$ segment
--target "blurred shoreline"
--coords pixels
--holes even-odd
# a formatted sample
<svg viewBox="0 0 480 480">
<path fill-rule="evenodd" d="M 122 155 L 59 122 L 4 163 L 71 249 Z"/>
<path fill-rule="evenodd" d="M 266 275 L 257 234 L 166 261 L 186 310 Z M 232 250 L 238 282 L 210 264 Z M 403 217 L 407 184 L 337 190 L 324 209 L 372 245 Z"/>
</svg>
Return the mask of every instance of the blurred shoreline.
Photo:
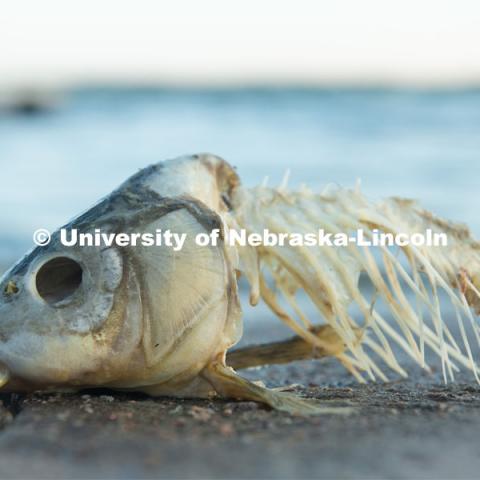
<svg viewBox="0 0 480 480">
<path fill-rule="evenodd" d="M 0 95 L 0 202 L 7 206 L 0 215 L 0 264 L 16 258 L 32 246 L 30 235 L 39 228 L 54 230 L 110 192 L 128 177 L 147 165 L 188 153 L 209 152 L 219 155 L 237 167 L 243 183 L 248 186 L 259 184 L 267 175 L 271 185 L 279 184 L 286 170 L 291 169 L 291 188 L 305 183 L 315 191 L 331 183 L 349 188 L 362 178 L 362 191 L 373 200 L 392 195 L 418 199 L 425 208 L 444 218 L 467 223 L 478 237 L 480 225 L 475 207 L 480 173 L 480 85 L 463 89 L 386 88 L 369 86 L 281 87 L 174 87 L 133 84 L 85 85 L 70 89 L 21 89 Z"/>
<path fill-rule="evenodd" d="M 288 83 L 284 84 L 254 83 L 210 84 L 138 83 L 121 82 L 109 83 L 92 83 L 42 86 L 24 85 L 9 86 L 0 84 L 0 115 L 10 114 L 15 115 L 32 115 L 54 112 L 66 106 L 72 97 L 93 94 L 122 96 L 169 95 L 216 95 L 223 96 L 244 94 L 263 95 L 309 95 L 313 94 L 334 95 L 342 94 L 349 95 L 429 95 L 433 96 L 458 95 L 468 95 L 480 93 L 480 79 L 470 82 L 450 83 L 444 84 L 414 84 L 372 82 L 360 83 L 341 82 L 309 83 Z"/>
</svg>

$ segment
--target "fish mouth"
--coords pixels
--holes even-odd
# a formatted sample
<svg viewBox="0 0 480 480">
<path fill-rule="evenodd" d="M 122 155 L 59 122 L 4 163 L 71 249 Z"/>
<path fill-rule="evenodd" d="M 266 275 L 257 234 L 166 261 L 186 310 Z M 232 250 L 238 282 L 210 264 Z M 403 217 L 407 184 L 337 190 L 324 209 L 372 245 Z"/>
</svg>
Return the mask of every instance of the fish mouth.
<svg viewBox="0 0 480 480">
<path fill-rule="evenodd" d="M 10 379 L 10 373 L 8 369 L 5 365 L 0 362 L 0 389 L 4 387 L 8 382 Z"/>
</svg>

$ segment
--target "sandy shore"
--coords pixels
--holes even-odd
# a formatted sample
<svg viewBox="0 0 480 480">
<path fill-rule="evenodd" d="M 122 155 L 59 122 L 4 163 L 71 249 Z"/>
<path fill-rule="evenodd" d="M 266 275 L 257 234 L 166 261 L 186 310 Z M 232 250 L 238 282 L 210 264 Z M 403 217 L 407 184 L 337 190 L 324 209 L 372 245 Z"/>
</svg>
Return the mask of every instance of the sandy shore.
<svg viewBox="0 0 480 480">
<path fill-rule="evenodd" d="M 295 389 L 300 393 L 323 400 L 329 404 L 354 406 L 355 413 L 348 416 L 326 416 L 304 419 L 275 412 L 253 403 L 224 401 L 183 401 L 107 392 L 56 395 L 2 396 L 3 405 L 0 409 L 0 478 L 332 478 L 475 478 L 480 468 L 478 449 L 480 433 L 480 388 L 466 377 L 459 383 L 449 386 L 440 383 L 438 376 L 414 375 L 411 379 L 384 384 L 360 385 L 354 382 L 334 360 L 319 363 L 306 362 L 246 372 L 249 377 L 262 379 L 273 386 L 299 382 L 307 387 Z"/>
<path fill-rule="evenodd" d="M 402 362 L 412 374 L 408 380 L 393 379 L 391 383 L 358 385 L 333 358 L 315 362 L 299 362 L 284 366 L 276 366 L 242 372 L 249 378 L 262 380 L 270 386 L 302 385 L 294 388 L 299 394 L 323 400 L 327 404 L 354 406 L 355 413 L 348 416 L 328 415 L 305 419 L 282 414 L 249 402 L 154 399 L 140 395 L 127 395 L 108 391 L 55 395 L 0 395 L 0 478 L 290 478 L 476 478 L 480 469 L 480 388 L 467 373 L 454 385 L 444 385 L 438 371 L 431 375 L 423 373 L 403 357 Z M 290 334 L 263 306 L 254 310 L 246 307 L 246 333 L 242 344 L 280 338 Z"/>
</svg>

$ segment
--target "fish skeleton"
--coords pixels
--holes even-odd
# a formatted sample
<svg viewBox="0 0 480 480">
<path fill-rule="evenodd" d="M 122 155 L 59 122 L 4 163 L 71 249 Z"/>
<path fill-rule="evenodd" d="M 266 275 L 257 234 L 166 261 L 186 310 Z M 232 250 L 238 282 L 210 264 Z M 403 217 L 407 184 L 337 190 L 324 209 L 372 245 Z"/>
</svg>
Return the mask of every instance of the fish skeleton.
<svg viewBox="0 0 480 480">
<path fill-rule="evenodd" d="M 478 382 L 479 368 L 469 338 L 480 344 L 480 335 L 475 316 L 480 314 L 480 247 L 466 227 L 437 218 L 413 201 L 394 197 L 378 203 L 370 202 L 359 190 L 334 187 L 316 193 L 304 187 L 291 192 L 286 186 L 244 188 L 234 168 L 216 155 L 200 154 L 164 161 L 141 170 L 100 202 L 54 233 L 49 244 L 36 247 L 4 274 L 0 282 L 0 388 L 9 392 L 78 390 L 99 387 L 178 397 L 221 397 L 259 401 L 279 410 L 301 415 L 349 411 L 324 406 L 319 402 L 277 390 L 271 390 L 240 376 L 235 369 L 330 356 L 336 357 L 359 381 L 388 379 L 386 369 L 405 377 L 407 373 L 395 356 L 392 342 L 422 367 L 429 370 L 424 354 L 428 349 L 439 357 L 445 382 L 453 378 L 461 366 L 471 371 Z M 403 246 L 396 255 L 389 248 L 380 246 L 375 256 L 367 246 L 323 247 L 279 245 L 229 245 L 228 232 L 243 229 L 250 234 L 266 232 L 307 234 L 321 229 L 332 234 L 362 230 L 368 239 L 379 231 L 392 234 L 430 231 L 448 235 L 448 247 Z M 295 337 L 279 342 L 230 350 L 242 337 L 242 321 L 237 280 L 242 274 L 249 281 L 251 305 L 263 300 L 279 318 L 294 331 Z M 181 249 L 167 245 L 147 246 L 140 244 L 119 247 L 113 241 L 103 246 L 62 244 L 62 231 L 75 231 L 85 235 L 101 232 L 108 240 L 119 234 L 150 234 L 168 231 L 182 233 Z M 455 311 L 456 331 L 442 317 L 441 291 Z M 310 300 L 323 324 L 308 317 L 298 299 L 301 294 Z M 218 242 L 199 247 L 193 239 L 199 234 L 207 235 L 219 231 Z M 361 274 L 370 280 L 370 292 L 361 290 Z M 352 315 L 350 306 L 356 306 L 361 315 Z"/>
</svg>

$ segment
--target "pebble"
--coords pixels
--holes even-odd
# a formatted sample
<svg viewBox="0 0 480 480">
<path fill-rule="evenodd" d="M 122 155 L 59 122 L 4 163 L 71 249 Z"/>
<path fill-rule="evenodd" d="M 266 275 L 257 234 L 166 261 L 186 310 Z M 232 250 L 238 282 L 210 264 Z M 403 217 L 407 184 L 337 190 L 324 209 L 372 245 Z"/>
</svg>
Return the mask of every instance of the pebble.
<svg viewBox="0 0 480 480">
<path fill-rule="evenodd" d="M 204 422 L 209 421 L 212 416 L 214 413 L 214 411 L 208 408 L 205 408 L 197 406 L 192 406 L 189 412 L 190 415 L 197 420 Z"/>
<path fill-rule="evenodd" d="M 106 402 L 110 403 L 114 402 L 114 397 L 109 395 L 102 395 L 101 394 L 100 399 Z"/>
<path fill-rule="evenodd" d="M 226 436 L 228 437 L 233 435 L 235 431 L 233 425 L 229 422 L 225 422 L 219 425 L 219 431 L 222 436 Z"/>
<path fill-rule="evenodd" d="M 57 414 L 57 419 L 62 422 L 67 420 L 70 416 L 70 412 L 66 411 L 67 412 L 62 412 Z"/>
<path fill-rule="evenodd" d="M 7 425 L 13 421 L 13 417 L 12 413 L 5 409 L 1 407 L 1 403 L 0 406 L 0 427 L 5 427 L 3 426 Z"/>
<path fill-rule="evenodd" d="M 178 415 L 183 413 L 183 408 L 180 404 L 173 409 L 168 412 L 170 416 L 171 415 Z"/>
</svg>

